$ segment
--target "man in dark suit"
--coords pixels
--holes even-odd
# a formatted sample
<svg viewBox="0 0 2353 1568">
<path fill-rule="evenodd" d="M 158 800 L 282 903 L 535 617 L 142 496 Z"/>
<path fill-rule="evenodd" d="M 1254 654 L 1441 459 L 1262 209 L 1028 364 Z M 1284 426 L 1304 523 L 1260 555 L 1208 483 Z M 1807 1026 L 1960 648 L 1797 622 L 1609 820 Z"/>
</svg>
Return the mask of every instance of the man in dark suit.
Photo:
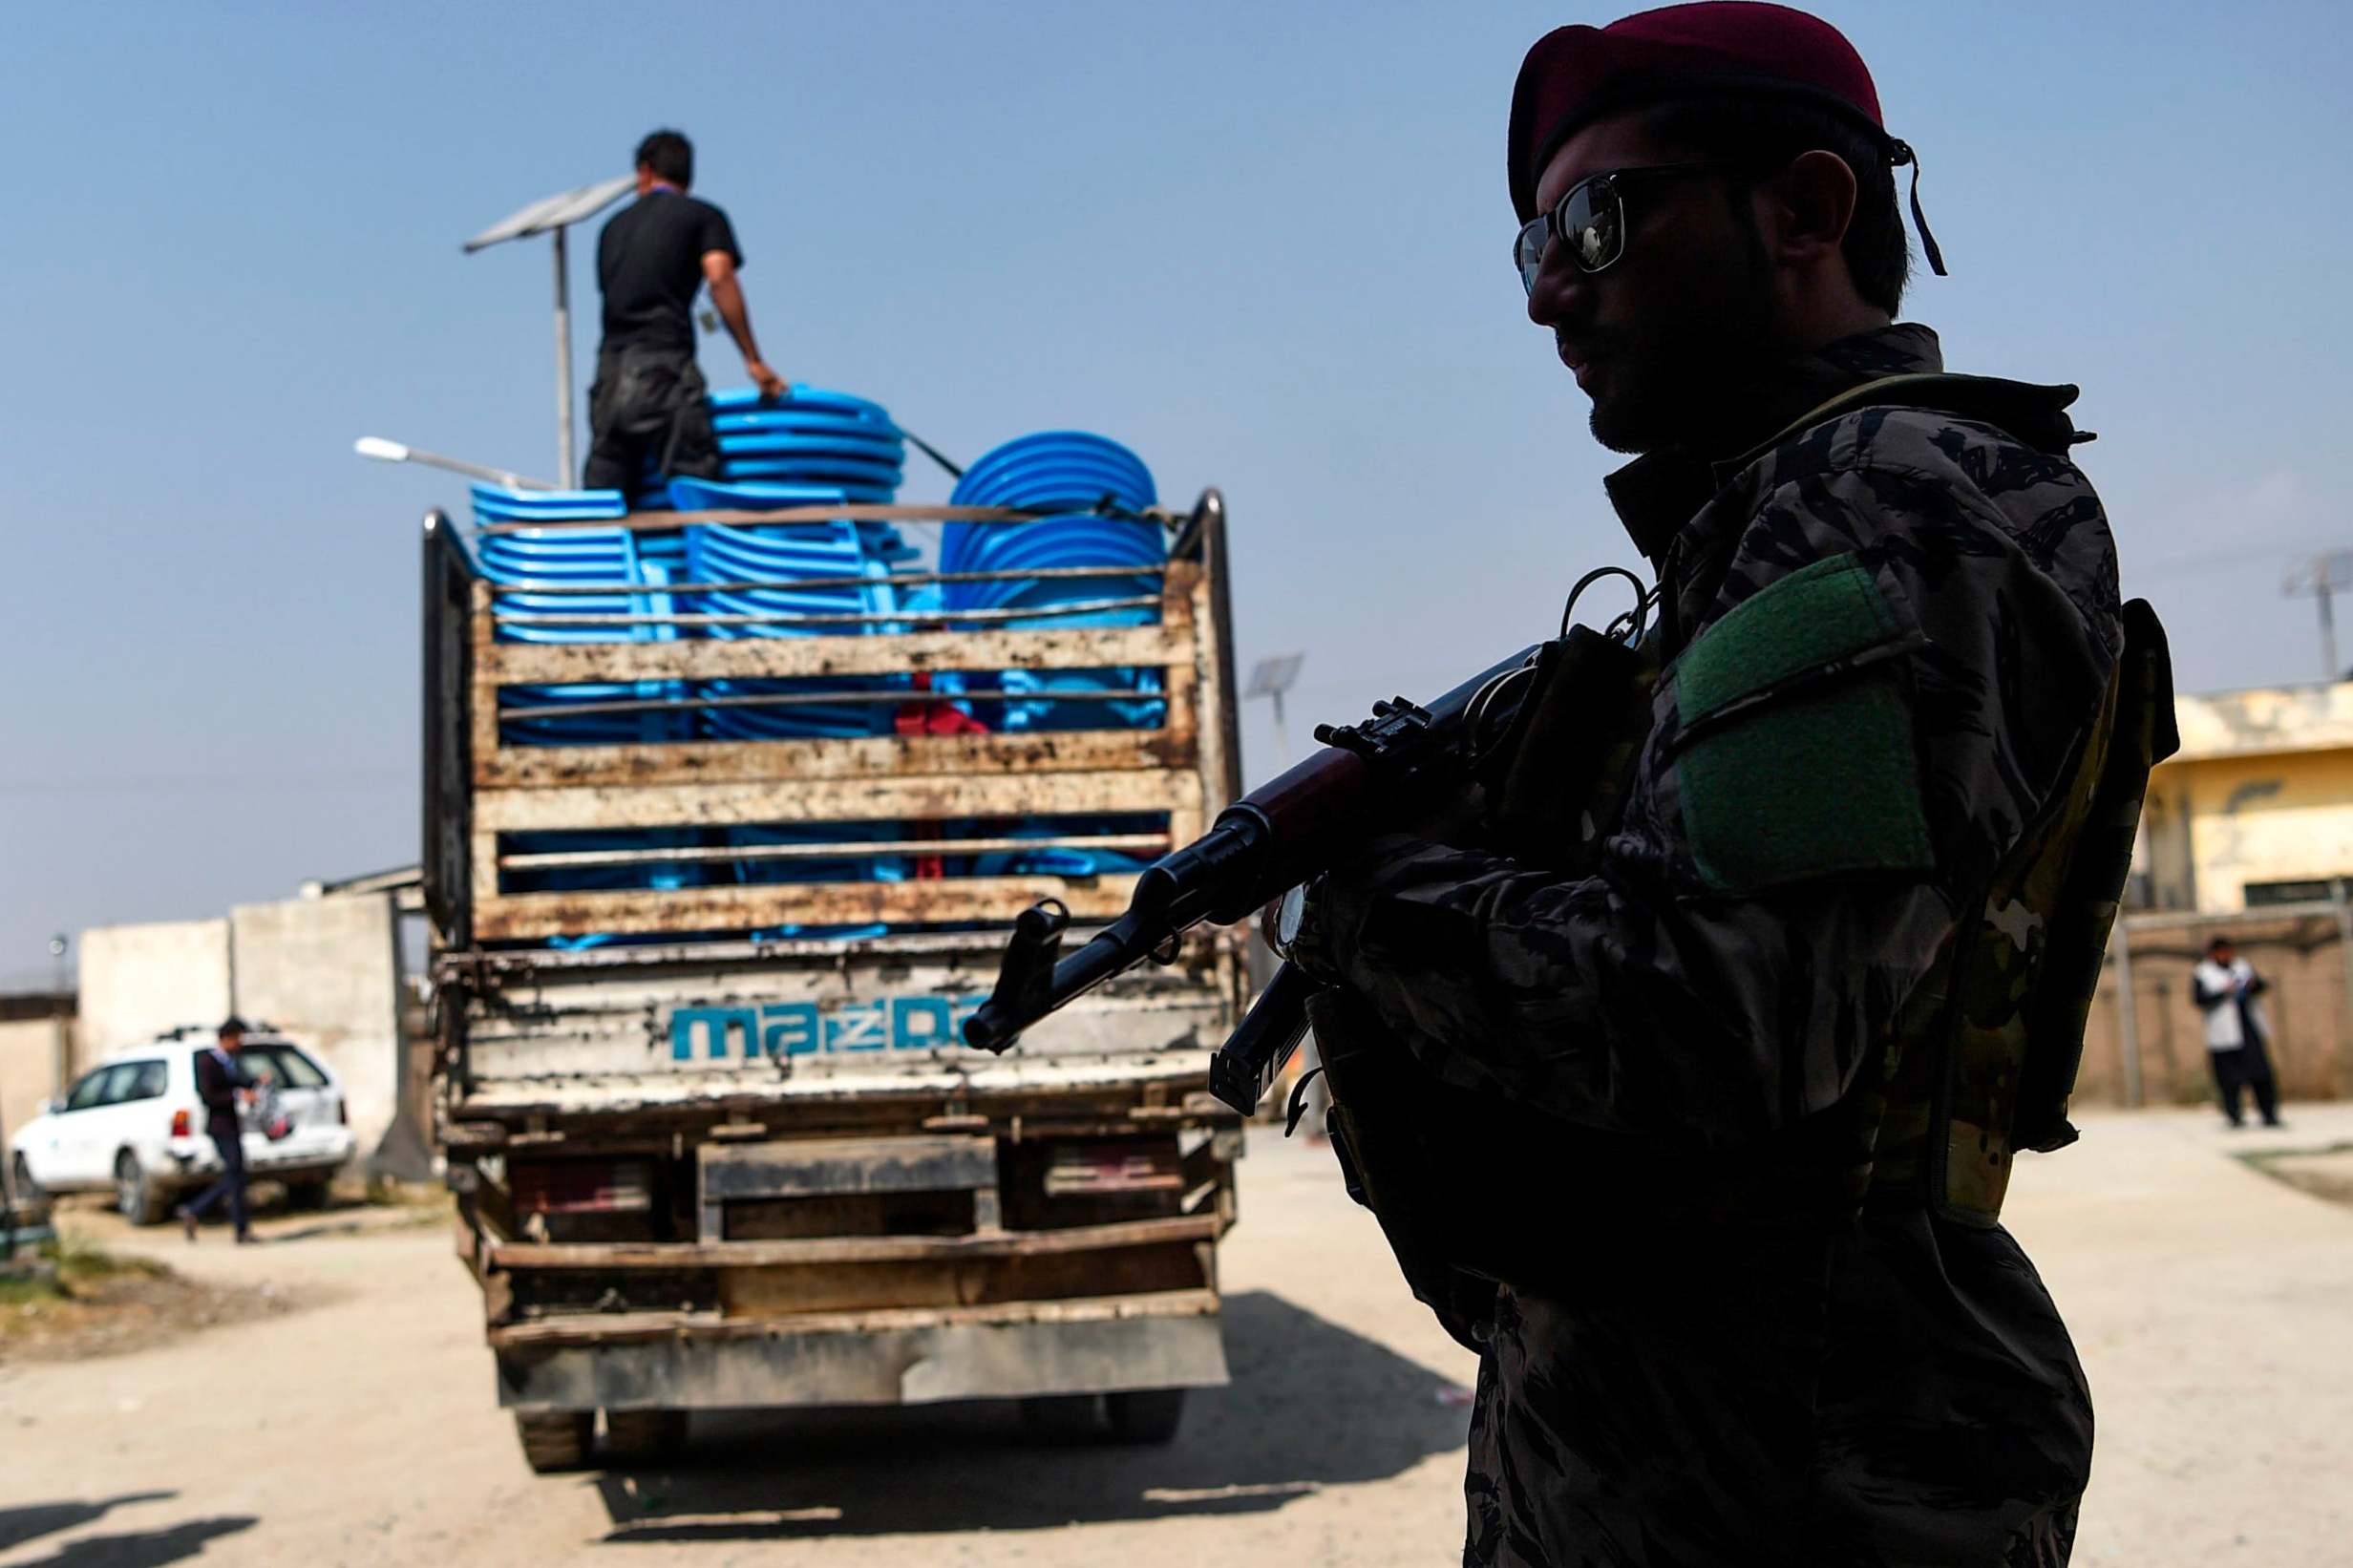
<svg viewBox="0 0 2353 1568">
<path fill-rule="evenodd" d="M 188 1240 L 196 1240 L 199 1220 L 225 1197 L 228 1200 L 238 1244 L 254 1242 L 248 1227 L 245 1171 L 239 1111 L 240 1099 L 248 1098 L 257 1085 L 236 1059 L 246 1028 L 243 1021 L 232 1015 L 219 1026 L 216 1045 L 199 1056 L 196 1062 L 197 1091 L 206 1112 L 206 1129 L 222 1159 L 222 1176 L 195 1200 L 178 1209 Z"/>
</svg>

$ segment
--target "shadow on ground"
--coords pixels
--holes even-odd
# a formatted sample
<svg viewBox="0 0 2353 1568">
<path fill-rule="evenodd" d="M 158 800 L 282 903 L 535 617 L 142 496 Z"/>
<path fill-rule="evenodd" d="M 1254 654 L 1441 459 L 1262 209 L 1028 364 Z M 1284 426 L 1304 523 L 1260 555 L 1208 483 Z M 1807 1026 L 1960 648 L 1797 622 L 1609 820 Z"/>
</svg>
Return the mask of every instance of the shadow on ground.
<svg viewBox="0 0 2353 1568">
<path fill-rule="evenodd" d="M 187 1521 L 159 1530 L 88 1536 L 62 1544 L 52 1554 L 24 1563 L 21 1568 L 159 1568 L 200 1556 L 211 1541 L 250 1529 L 259 1521 L 251 1515 L 225 1515 Z M 95 1506 L 101 1515 L 109 1505 L 65 1504 L 0 1513 L 0 1529 L 9 1528 L 19 1515 L 78 1511 Z M 94 1514 L 63 1524 L 48 1526 L 42 1533 L 74 1526 L 97 1515 Z M 172 1494 L 159 1494 L 115 1499 L 117 1503 Z"/>
<path fill-rule="evenodd" d="M 0 1552 L 47 1536 L 93 1522 L 117 1508 L 176 1497 L 177 1492 L 155 1491 L 120 1494 L 96 1500 L 42 1504 L 0 1509 Z"/>
<path fill-rule="evenodd" d="M 2353 1143 L 2338 1143 L 2311 1150 L 2280 1150 L 2239 1154 L 2236 1157 L 2255 1170 L 2295 1189 L 2337 1204 L 2353 1206 Z"/>
<path fill-rule="evenodd" d="M 1425 1367 L 1263 1291 L 1227 1298 L 1224 1333 L 1233 1383 L 1192 1394 L 1178 1436 L 1166 1448 L 1121 1448 L 1085 1431 L 1038 1432 L 1024 1427 L 1009 1403 L 825 1411 L 717 1412 L 695 1417 L 689 1447 L 673 1467 L 599 1478 L 615 1543 L 774 1539 L 803 1536 L 1059 1527 L 1071 1523 L 1268 1511 L 1325 1486 L 1385 1479 L 1466 1442 L 1467 1415 L 1458 1388 Z"/>
<path fill-rule="evenodd" d="M 443 1205 L 429 1203 L 385 1203 L 338 1193 L 318 1208 L 292 1207 L 278 1183 L 256 1180 L 250 1193 L 249 1216 L 264 1244 L 286 1243 L 321 1238 L 386 1234 L 448 1222 L 454 1211 Z M 53 1212 L 75 1219 L 82 1234 L 110 1243 L 117 1240 L 177 1240 L 180 1224 L 176 1218 L 152 1226 L 133 1226 L 124 1221 L 109 1197 L 95 1194 L 73 1194 L 53 1197 Z M 227 1242 L 231 1227 L 227 1205 L 222 1202 L 200 1221 L 199 1233 L 206 1241 Z"/>
<path fill-rule="evenodd" d="M 386 1234 L 447 1223 L 449 1215 L 423 1208 L 388 1209 L 352 1204 L 348 1218 L 335 1218 L 333 1213 L 302 1224 L 268 1230 L 262 1239 L 265 1244 L 285 1244 L 326 1237 L 345 1237 Z"/>
</svg>

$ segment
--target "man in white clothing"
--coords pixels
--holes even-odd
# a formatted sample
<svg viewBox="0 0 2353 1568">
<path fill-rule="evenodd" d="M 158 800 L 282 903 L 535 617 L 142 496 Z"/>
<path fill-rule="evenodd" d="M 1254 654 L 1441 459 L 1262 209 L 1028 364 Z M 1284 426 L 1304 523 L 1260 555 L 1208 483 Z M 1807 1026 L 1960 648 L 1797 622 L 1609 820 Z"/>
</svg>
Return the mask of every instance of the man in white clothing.
<svg viewBox="0 0 2353 1568">
<path fill-rule="evenodd" d="M 2267 1052 L 2268 1023 L 2258 997 L 2269 987 L 2248 961 L 2237 957 L 2231 938 L 2217 935 L 2210 942 L 2206 960 L 2194 970 L 2194 1000 L 2203 1011 L 2211 1064 L 2223 1111 L 2232 1127 L 2242 1126 L 2241 1089 L 2251 1089 L 2265 1126 L 2279 1127 L 2277 1089 Z"/>
</svg>

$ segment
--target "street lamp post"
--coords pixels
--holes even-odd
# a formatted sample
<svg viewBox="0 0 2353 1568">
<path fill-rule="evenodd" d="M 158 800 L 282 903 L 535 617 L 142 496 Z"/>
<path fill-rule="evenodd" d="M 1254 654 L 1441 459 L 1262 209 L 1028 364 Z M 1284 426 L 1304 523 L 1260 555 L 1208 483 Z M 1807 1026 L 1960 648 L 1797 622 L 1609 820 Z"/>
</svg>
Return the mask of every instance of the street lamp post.
<svg viewBox="0 0 2353 1568">
<path fill-rule="evenodd" d="M 65 934 L 57 933 L 49 940 L 48 950 L 53 962 L 53 1093 L 62 1097 L 73 1076 L 71 1016 L 69 1011 L 68 955 L 71 942 Z"/>
<path fill-rule="evenodd" d="M 1304 662 L 1304 652 L 1292 652 L 1261 659 L 1255 667 L 1242 695 L 1245 700 L 1264 697 L 1270 701 L 1277 741 L 1277 773 L 1288 767 L 1290 756 L 1283 704 L 1284 693 L 1294 685 Z"/>
<path fill-rule="evenodd" d="M 593 216 L 635 187 L 635 176 L 624 176 L 552 196 L 527 205 L 464 243 L 462 249 L 469 254 L 496 244 L 552 232 L 554 273 L 554 330 L 556 353 L 559 483 L 569 486 L 579 481 L 574 465 L 574 429 L 567 228 Z"/>
<path fill-rule="evenodd" d="M 2339 661 L 2333 620 L 2333 597 L 2336 592 L 2353 587 L 2353 551 L 2339 550 L 2312 557 L 2292 567 L 2282 583 L 2283 594 L 2291 598 L 2311 595 L 2316 601 L 2324 667 L 2324 679 L 2332 684 L 2343 678 L 2344 671 Z"/>
</svg>

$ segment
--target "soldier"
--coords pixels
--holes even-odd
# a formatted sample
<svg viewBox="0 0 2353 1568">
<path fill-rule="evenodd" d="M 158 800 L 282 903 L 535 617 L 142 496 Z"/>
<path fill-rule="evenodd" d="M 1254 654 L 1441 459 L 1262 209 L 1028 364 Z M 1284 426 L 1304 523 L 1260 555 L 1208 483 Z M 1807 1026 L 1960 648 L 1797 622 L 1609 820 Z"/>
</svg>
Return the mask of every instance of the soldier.
<svg viewBox="0 0 2353 1568">
<path fill-rule="evenodd" d="M 1544 36 L 1526 56 L 1511 107 L 1509 171 L 1528 307 L 1590 400 L 1594 437 L 1636 458 L 1607 480 L 1609 498 L 1659 583 L 1626 702 L 1585 705 L 1595 784 L 1574 795 L 1560 755 L 1519 756 L 1503 784 L 1418 834 L 1386 837 L 1311 888 L 1291 956 L 1330 989 L 1310 1007 L 1332 1077 L 1334 1142 L 1421 1296 L 1482 1362 L 1470 1442 L 1466 1562 L 1519 1564 L 2064 1564 L 2092 1451 L 2089 1392 L 2058 1311 L 1998 1216 L 2015 1151 L 2067 1143 L 2066 1102 L 2151 760 L 2173 744 L 2162 633 L 2142 604 L 2119 606 L 2114 549 L 2099 498 L 2069 457 L 2071 389 L 1943 375 L 1936 334 L 1895 320 L 1910 265 L 1895 180 L 1912 151 L 1886 132 L 1869 71 L 1834 28 L 1777 5 L 1685 4 Z M 1497 830 L 1505 796 L 1563 826 L 1550 842 Z"/>
</svg>

